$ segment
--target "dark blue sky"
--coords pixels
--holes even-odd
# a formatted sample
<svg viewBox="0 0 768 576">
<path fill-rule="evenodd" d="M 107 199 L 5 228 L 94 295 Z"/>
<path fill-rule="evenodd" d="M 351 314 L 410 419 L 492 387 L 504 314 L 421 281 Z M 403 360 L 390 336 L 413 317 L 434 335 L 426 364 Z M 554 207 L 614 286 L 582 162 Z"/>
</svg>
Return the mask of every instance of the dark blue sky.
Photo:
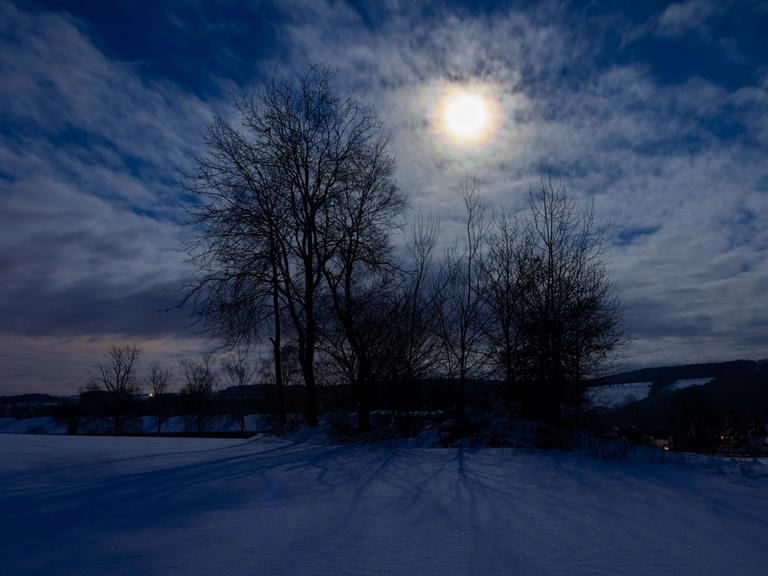
<svg viewBox="0 0 768 576">
<path fill-rule="evenodd" d="M 145 78 L 170 80 L 203 97 L 221 93 L 213 77 L 224 77 L 246 87 L 262 73 L 259 63 L 287 54 L 280 33 L 280 27 L 300 17 L 301 8 L 281 2 L 198 2 L 182 0 L 174 2 L 128 1 L 121 0 L 109 2 L 36 0 L 28 3 L 41 9 L 68 13 L 84 24 L 92 42 L 108 57 L 141 68 L 140 75 Z M 637 64 L 649 67 L 657 82 L 674 84 L 693 77 L 701 77 L 732 89 L 760 80 L 761 69 L 768 60 L 768 43 L 764 40 L 768 18 L 765 7 L 758 2 L 738 1 L 713 3 L 701 2 L 677 3 L 682 6 L 689 4 L 695 30 L 682 30 L 672 26 L 672 33 L 640 36 L 629 41 L 633 28 L 641 30 L 650 26 L 671 3 L 667 1 L 642 1 L 627 3 L 585 1 L 567 3 L 540 11 L 537 22 L 544 25 L 555 19 L 570 26 L 582 27 L 583 33 L 601 37 L 596 62 L 605 66 Z M 421 18 L 439 18 L 447 14 L 457 14 L 469 18 L 501 18 L 512 9 L 525 9 L 531 2 L 426 2 L 417 12 Z M 378 2 L 349 2 L 350 7 L 368 30 L 381 30 L 392 14 Z"/>
<path fill-rule="evenodd" d="M 611 226 L 610 265 L 633 339 L 623 361 L 634 365 L 765 356 L 768 339 L 768 90 L 768 6 L 765 2 L 694 0 L 678 2 L 466 2 L 356 2 L 299 0 L 286 2 L 58 2 L 0 0 L 0 278 L 0 392 L 77 390 L 91 364 L 111 342 L 140 342 L 148 358 L 176 359 L 211 345 L 183 328 L 189 320 L 180 312 L 158 312 L 174 304 L 190 272 L 178 247 L 188 232 L 182 225 L 185 199 L 177 184 L 179 172 L 189 169 L 207 122 L 216 114 L 228 115 L 231 96 L 255 88 L 275 70 L 293 72 L 309 62 L 324 62 L 336 70 L 339 89 L 360 94 L 374 104 L 388 127 L 398 159 L 398 181 L 416 208 L 428 208 L 441 218 L 443 239 L 449 241 L 461 212 L 458 185 L 466 175 L 478 176 L 490 207 L 518 209 L 528 185 L 544 170 L 564 175 L 578 192 L 591 196 Z M 453 84 L 481 83 L 502 106 L 496 138 L 479 152 L 465 153 L 452 149 L 429 128 L 435 100 Z"/>
</svg>

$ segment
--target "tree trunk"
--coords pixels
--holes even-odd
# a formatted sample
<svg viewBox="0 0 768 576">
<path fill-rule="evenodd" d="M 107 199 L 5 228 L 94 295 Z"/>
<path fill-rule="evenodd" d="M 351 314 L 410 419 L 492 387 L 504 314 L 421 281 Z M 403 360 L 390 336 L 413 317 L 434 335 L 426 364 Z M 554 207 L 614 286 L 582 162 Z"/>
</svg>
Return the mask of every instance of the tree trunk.
<svg viewBox="0 0 768 576">
<path fill-rule="evenodd" d="M 305 414 L 307 426 L 317 426 L 318 422 L 316 406 L 316 386 L 314 368 L 314 359 L 316 340 L 316 329 L 314 315 L 314 284 L 312 278 L 314 272 L 311 257 L 305 261 L 305 299 L 306 329 L 304 341 L 303 354 L 300 346 L 300 360 L 306 388 L 306 405 Z M 312 254 L 311 234 L 308 244 L 309 253 Z"/>
<path fill-rule="evenodd" d="M 287 415 L 285 395 L 283 373 L 281 350 L 281 321 L 278 294 L 276 267 L 273 260 L 273 287 L 272 294 L 273 306 L 274 336 L 272 340 L 273 346 L 273 357 L 275 369 L 275 383 L 277 387 L 279 423 L 281 427 L 287 426 Z"/>
<path fill-rule="evenodd" d="M 371 430 L 370 419 L 370 394 L 371 374 L 370 363 L 365 359 L 361 357 L 360 362 L 360 372 L 358 376 L 357 407 L 358 432 L 367 432 Z"/>
<path fill-rule="evenodd" d="M 307 355 L 302 362 L 302 370 L 304 377 L 306 388 L 306 396 L 305 415 L 307 426 L 318 426 L 318 419 L 316 409 L 316 388 L 314 371 L 312 366 L 313 360 L 307 350 Z"/>
<path fill-rule="evenodd" d="M 504 330 L 504 360 L 505 394 L 507 402 L 511 401 L 514 393 L 513 386 L 514 376 L 513 369 L 512 353 L 511 349 L 512 347 L 509 327 L 507 326 Z"/>
<path fill-rule="evenodd" d="M 277 387 L 279 423 L 281 427 L 287 426 L 287 411 L 284 384 L 282 358 L 281 349 L 282 345 L 281 340 L 282 329 L 281 324 L 278 277 L 277 258 L 273 234 L 270 241 L 272 276 L 272 299 L 274 330 L 273 347 L 273 357 L 275 369 L 275 383 Z"/>
<path fill-rule="evenodd" d="M 314 368 L 314 334 L 309 335 L 309 328 L 304 338 L 299 338 L 299 359 L 305 384 L 305 418 L 307 425 L 312 426 L 318 425 L 318 421 L 316 409 L 316 388 Z"/>
</svg>

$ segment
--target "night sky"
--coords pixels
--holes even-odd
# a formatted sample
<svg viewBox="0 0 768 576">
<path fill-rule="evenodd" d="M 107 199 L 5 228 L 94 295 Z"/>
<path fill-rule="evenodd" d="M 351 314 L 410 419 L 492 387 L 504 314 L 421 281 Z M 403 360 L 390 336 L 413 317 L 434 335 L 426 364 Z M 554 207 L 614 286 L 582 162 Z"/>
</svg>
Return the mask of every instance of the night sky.
<svg viewBox="0 0 768 576">
<path fill-rule="evenodd" d="M 490 208 L 523 209 L 529 185 L 543 174 L 565 177 L 577 193 L 592 199 L 610 228 L 609 266 L 623 309 L 624 324 L 632 339 L 619 362 L 631 366 L 768 357 L 768 3 L 759 1 L 612 2 L 458 3 L 302 1 L 290 2 L 42 2 L 0 1 L 0 393 L 45 392 L 72 393 L 85 383 L 87 371 L 111 343 L 136 342 L 144 348 L 144 363 L 160 357 L 169 361 L 210 348 L 212 343 L 189 331 L 186 311 L 171 311 L 191 273 L 180 245 L 191 233 L 184 224 L 187 199 L 177 183 L 201 150 L 205 124 L 215 115 L 232 115 L 231 98 L 263 83 L 276 70 L 291 74 L 313 61 L 335 69 L 338 88 L 372 102 L 385 123 L 398 161 L 397 180 L 415 208 L 427 209 L 440 218 L 442 239 L 448 243 L 462 216 L 460 186 L 466 177 L 477 177 Z M 435 102 L 448 86 L 474 83 L 489 87 L 500 106 L 494 137 L 480 147 L 460 150 L 441 139 L 431 125 Z"/>
</svg>

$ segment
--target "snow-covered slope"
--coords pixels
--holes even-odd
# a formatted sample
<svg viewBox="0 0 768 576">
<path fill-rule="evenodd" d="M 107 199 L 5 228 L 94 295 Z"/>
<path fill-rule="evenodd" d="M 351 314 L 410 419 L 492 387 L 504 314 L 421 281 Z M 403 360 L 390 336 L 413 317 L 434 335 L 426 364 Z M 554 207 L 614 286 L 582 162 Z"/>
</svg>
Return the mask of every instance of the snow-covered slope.
<svg viewBox="0 0 768 576">
<path fill-rule="evenodd" d="M 608 409 L 617 408 L 623 405 L 642 400 L 649 395 L 652 384 L 652 382 L 634 382 L 630 383 L 608 385 L 591 388 L 587 390 L 587 399 L 593 407 L 600 409 Z"/>
<path fill-rule="evenodd" d="M 0 573 L 11 575 L 350 575 L 373 574 L 434 575 L 466 574 L 565 575 L 764 575 L 768 564 L 768 479 L 760 462 L 742 464 L 752 471 L 746 476 L 730 461 L 704 460 L 700 463 L 652 463 L 643 459 L 597 462 L 584 455 L 521 452 L 511 449 L 436 449 L 395 445 L 334 445 L 299 434 L 285 439 L 228 440 L 0 435 Z"/>
<path fill-rule="evenodd" d="M 674 381 L 673 383 L 664 389 L 664 392 L 670 392 L 680 390 L 694 386 L 700 386 L 705 385 L 712 381 L 715 378 L 708 377 L 703 378 L 698 378 L 682 379 Z"/>
</svg>

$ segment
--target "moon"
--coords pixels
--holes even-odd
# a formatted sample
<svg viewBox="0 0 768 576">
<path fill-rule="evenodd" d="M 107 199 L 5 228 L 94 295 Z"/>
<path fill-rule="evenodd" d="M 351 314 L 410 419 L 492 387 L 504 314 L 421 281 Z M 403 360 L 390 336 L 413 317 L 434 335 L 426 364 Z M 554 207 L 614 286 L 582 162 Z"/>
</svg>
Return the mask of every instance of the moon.
<svg viewBox="0 0 768 576">
<path fill-rule="evenodd" d="M 447 137 L 455 144 L 465 146 L 482 143 L 490 136 L 492 124 L 493 104 L 488 97 L 478 92 L 458 89 L 447 95 L 442 103 L 440 117 L 442 128 Z"/>
</svg>

